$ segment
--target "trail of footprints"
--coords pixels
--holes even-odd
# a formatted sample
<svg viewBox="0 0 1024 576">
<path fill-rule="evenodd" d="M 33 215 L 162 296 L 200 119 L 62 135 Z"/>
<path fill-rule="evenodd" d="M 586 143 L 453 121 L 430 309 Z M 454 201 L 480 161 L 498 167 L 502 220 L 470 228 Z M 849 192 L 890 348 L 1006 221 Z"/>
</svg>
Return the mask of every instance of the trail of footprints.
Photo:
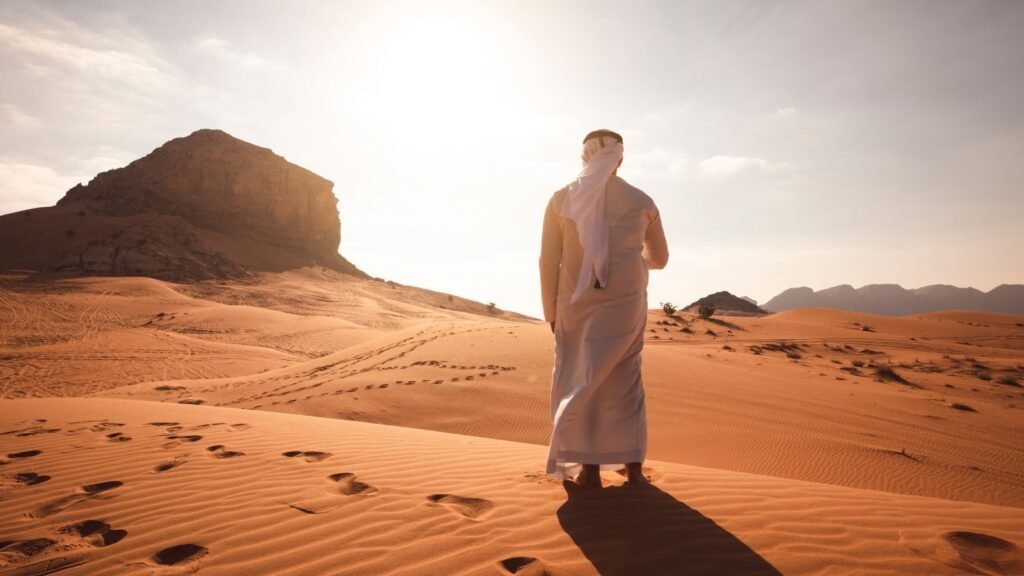
<svg viewBox="0 0 1024 576">
<path fill-rule="evenodd" d="M 273 389 L 257 394 L 241 397 L 224 403 L 224 405 L 234 405 L 257 402 L 275 398 L 281 399 L 269 401 L 269 405 L 293 404 L 297 401 L 332 395 L 350 394 L 362 390 L 384 389 L 394 386 L 408 386 L 416 384 L 442 384 L 446 382 L 467 382 L 499 375 L 504 372 L 515 370 L 515 366 L 487 365 L 455 365 L 439 360 L 425 360 L 398 366 L 386 366 L 430 342 L 457 334 L 452 329 L 446 329 L 427 337 L 428 329 L 383 347 L 365 352 L 330 364 L 316 367 L 299 374 L 276 376 L 259 382 L 284 382 Z M 431 378 L 416 380 L 398 380 L 376 384 L 367 384 L 317 393 L 311 392 L 324 385 L 324 381 L 303 385 L 310 378 L 328 372 L 335 381 L 374 371 L 402 370 L 418 366 L 427 366 L 439 369 L 471 371 L 475 373 L 443 379 Z M 196 393 L 208 392 L 227 386 L 226 385 L 196 390 Z M 463 334 L 492 329 L 487 327 L 457 332 Z M 384 358 L 386 354 L 404 347 L 402 351 Z M 355 367 L 369 360 L 375 360 L 370 364 L 360 367 Z M 286 400 L 284 397 L 303 394 L 308 394 Z M 266 405 L 261 403 L 251 407 L 260 408 Z"/>
<path fill-rule="evenodd" d="M 101 519 L 89 519 L 52 527 L 48 536 L 18 540 L 0 540 L 0 560 L 4 565 L 17 568 L 17 574 L 35 574 L 49 573 L 88 563 L 90 556 L 87 550 L 114 545 L 128 536 L 127 530 L 118 528 Z M 353 472 L 336 472 L 326 476 L 321 497 L 289 504 L 291 508 L 310 514 L 320 514 L 341 507 L 336 498 L 373 496 L 380 492 L 377 487 L 361 480 Z M 34 509 L 25 515 L 32 519 L 45 519 L 95 499 L 113 498 L 125 484 L 118 480 L 106 480 L 80 486 L 71 492 Z M 475 520 L 485 517 L 495 506 L 490 500 L 447 494 L 431 494 L 424 499 L 428 506 L 441 508 L 464 518 Z M 140 565 L 178 566 L 191 563 L 207 555 L 209 549 L 195 542 L 172 545 L 156 552 Z M 150 426 L 163 429 L 159 435 L 169 441 L 162 446 L 167 449 L 196 444 L 203 440 L 203 435 L 182 433 L 186 427 L 178 422 L 160 421 L 145 423 Z M 105 441 L 119 443 L 131 441 L 131 437 L 118 430 L 126 424 L 104 421 L 72 422 L 86 425 L 68 430 L 67 434 L 93 433 L 101 436 Z M 49 475 L 25 471 L 8 475 L 7 488 L 18 487 L 28 489 L 51 480 Z M 314 464 L 331 458 L 333 453 L 315 450 L 290 450 L 281 454 L 283 458 Z M 43 454 L 42 450 L 31 449 L 8 453 L 0 462 L 0 466 L 28 462 Z M 22 437 L 60 432 L 61 429 L 43 428 L 44 421 L 36 421 L 27 428 L 0 433 Z M 245 456 L 244 452 L 229 449 L 222 444 L 211 444 L 203 450 L 214 459 L 227 459 Z M 186 464 L 189 454 L 182 454 L 154 466 L 149 473 L 164 474 Z M 249 424 L 215 422 L 189 427 L 188 432 L 218 427 L 225 431 L 243 431 L 250 428 Z"/>
<path fill-rule="evenodd" d="M 21 540 L 0 540 L 0 562 L 18 574 L 39 574 L 50 573 L 87 563 L 90 558 L 89 550 L 114 545 L 126 538 L 129 532 L 101 519 L 88 519 L 52 527 L 49 535 Z M 997 567 L 1012 566 L 1014 570 L 1024 567 L 1024 555 L 1015 543 L 978 532 L 954 531 L 940 535 L 959 555 L 956 567 L 970 571 L 984 571 Z M 321 514 L 341 507 L 338 498 L 374 496 L 379 493 L 378 488 L 361 480 L 352 472 L 337 472 L 325 476 L 325 489 L 305 499 L 287 503 L 289 507 L 307 514 Z M 27 513 L 28 518 L 40 519 L 49 517 L 91 500 L 115 497 L 124 484 L 116 479 L 81 485 L 71 493 Z M 484 520 L 495 507 L 491 500 L 438 492 L 425 497 L 425 504 L 474 521 Z M 211 551 L 203 545 L 189 542 L 170 546 L 153 553 L 146 561 L 134 564 L 141 567 L 166 566 L 186 566 L 208 555 Z M 497 561 L 497 568 L 504 574 L 549 574 L 554 572 L 542 559 L 526 556 L 514 556 Z M 148 425 L 164 429 L 162 436 L 176 442 L 194 443 L 203 439 L 199 434 L 178 435 L 184 428 L 179 422 L 149 422 Z M 315 464 L 329 460 L 333 453 L 315 450 L 290 450 L 280 454 L 285 459 Z M 29 489 L 50 480 L 50 476 L 33 472 L 17 472 L 7 478 L 13 479 L 15 489 Z M 34 462 L 44 451 L 36 449 L 6 453 L 0 465 Z M 214 444 L 205 448 L 206 453 L 216 459 L 227 459 L 244 456 L 243 452 L 227 449 L 223 444 Z M 105 431 L 125 426 L 120 423 L 102 421 L 87 427 L 90 432 L 102 434 L 106 438 L 121 438 Z M 215 422 L 191 427 L 190 431 L 219 427 L 224 431 L 245 431 L 250 425 Z M 186 463 L 186 454 L 155 466 L 151 473 L 166 473 Z M 36 421 L 28 428 L 0 433 L 16 435 L 29 430 L 49 430 L 25 435 L 48 434 L 61 430 L 43 428 L 44 421 Z M 82 428 L 68 431 L 71 435 L 80 432 Z"/>
</svg>

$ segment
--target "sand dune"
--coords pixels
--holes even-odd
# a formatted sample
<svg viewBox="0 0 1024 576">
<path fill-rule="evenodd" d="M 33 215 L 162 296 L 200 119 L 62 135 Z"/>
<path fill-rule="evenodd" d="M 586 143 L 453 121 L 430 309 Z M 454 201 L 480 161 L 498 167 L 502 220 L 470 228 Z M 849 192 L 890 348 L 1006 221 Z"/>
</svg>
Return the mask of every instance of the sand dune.
<svg viewBox="0 0 1024 576">
<path fill-rule="evenodd" d="M 2 532 L 9 541 L 0 551 L 9 573 L 41 573 L 43 566 L 68 566 L 68 574 L 147 574 L 167 564 L 185 573 L 366 574 L 629 574 L 928 573 L 1018 573 L 1024 567 L 1020 551 L 1008 543 L 1024 539 L 1019 509 L 860 490 L 655 461 L 649 463 L 654 488 L 618 487 L 595 493 L 564 488 L 541 477 L 544 447 L 404 428 L 257 411 L 120 400 L 49 399 L 6 401 L 0 423 L 5 450 Z M 613 473 L 606 480 L 622 484 Z"/>
<path fill-rule="evenodd" d="M 701 319 L 650 312 L 645 360 L 653 489 L 612 488 L 598 494 L 570 491 L 543 478 L 552 347 L 547 325 L 445 294 L 309 269 L 246 281 L 179 284 L 136 278 L 59 279 L 13 274 L 0 277 L 0 484 L 0 574 L 176 572 L 318 574 L 766 574 L 1021 573 L 1024 495 L 1024 418 L 1024 317 L 968 312 L 944 312 L 897 318 L 822 309 L 795 310 L 764 317 Z"/>
</svg>

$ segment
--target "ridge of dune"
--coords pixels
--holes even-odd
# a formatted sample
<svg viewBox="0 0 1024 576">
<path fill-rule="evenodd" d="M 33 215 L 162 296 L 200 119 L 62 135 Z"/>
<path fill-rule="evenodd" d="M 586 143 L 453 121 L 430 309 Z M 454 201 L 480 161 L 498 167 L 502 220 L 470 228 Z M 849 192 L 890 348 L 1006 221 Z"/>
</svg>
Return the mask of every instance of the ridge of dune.
<svg viewBox="0 0 1024 576">
<path fill-rule="evenodd" d="M 957 573 L 1014 574 L 1024 567 L 1019 545 L 1024 539 L 1019 509 L 868 491 L 656 461 L 649 462 L 654 488 L 612 487 L 596 493 L 565 488 L 542 477 L 543 446 L 299 415 L 112 399 L 0 400 L 0 441 L 4 449 L 0 557 L 3 572 L 25 574 L 62 566 L 67 574 L 146 574 L 158 569 L 212 574 L 263 573 L 288 574 L 602 574 Z M 616 474 L 606 474 L 606 482 L 622 484 Z"/>
</svg>

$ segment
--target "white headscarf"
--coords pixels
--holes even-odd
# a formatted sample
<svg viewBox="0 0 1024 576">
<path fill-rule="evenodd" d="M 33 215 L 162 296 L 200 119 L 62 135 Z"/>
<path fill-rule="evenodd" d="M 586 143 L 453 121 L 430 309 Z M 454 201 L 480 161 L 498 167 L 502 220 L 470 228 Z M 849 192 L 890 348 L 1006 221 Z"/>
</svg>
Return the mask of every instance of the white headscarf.
<svg viewBox="0 0 1024 576">
<path fill-rule="evenodd" d="M 583 251 L 582 264 L 578 283 L 570 301 L 575 303 L 596 279 L 602 288 L 607 285 L 609 248 L 608 243 L 608 223 L 606 209 L 606 184 L 623 157 L 623 144 L 608 136 L 590 138 L 584 144 L 582 156 L 583 166 L 577 178 L 569 184 L 568 194 L 561 207 L 560 216 L 574 221 Z"/>
</svg>

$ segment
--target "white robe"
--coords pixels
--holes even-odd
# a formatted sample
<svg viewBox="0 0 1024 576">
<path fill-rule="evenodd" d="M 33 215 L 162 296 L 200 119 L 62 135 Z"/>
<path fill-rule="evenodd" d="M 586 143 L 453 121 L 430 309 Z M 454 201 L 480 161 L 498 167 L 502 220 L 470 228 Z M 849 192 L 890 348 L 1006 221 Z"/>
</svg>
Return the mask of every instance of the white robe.
<svg viewBox="0 0 1024 576">
<path fill-rule="evenodd" d="M 606 209 L 609 232 L 608 278 L 605 289 L 588 288 L 575 303 L 569 303 L 579 279 L 583 253 L 573 221 L 559 215 L 568 189 L 558 190 L 549 201 L 544 220 L 540 271 L 545 320 L 555 322 L 555 350 L 551 404 L 553 426 L 546 473 L 561 479 L 574 475 L 580 464 L 597 464 L 607 468 L 645 460 L 647 443 L 645 402 L 641 374 L 641 354 L 646 323 L 648 270 L 664 268 L 669 256 L 658 209 L 651 198 L 616 175 L 610 178 L 606 190 Z"/>
</svg>

